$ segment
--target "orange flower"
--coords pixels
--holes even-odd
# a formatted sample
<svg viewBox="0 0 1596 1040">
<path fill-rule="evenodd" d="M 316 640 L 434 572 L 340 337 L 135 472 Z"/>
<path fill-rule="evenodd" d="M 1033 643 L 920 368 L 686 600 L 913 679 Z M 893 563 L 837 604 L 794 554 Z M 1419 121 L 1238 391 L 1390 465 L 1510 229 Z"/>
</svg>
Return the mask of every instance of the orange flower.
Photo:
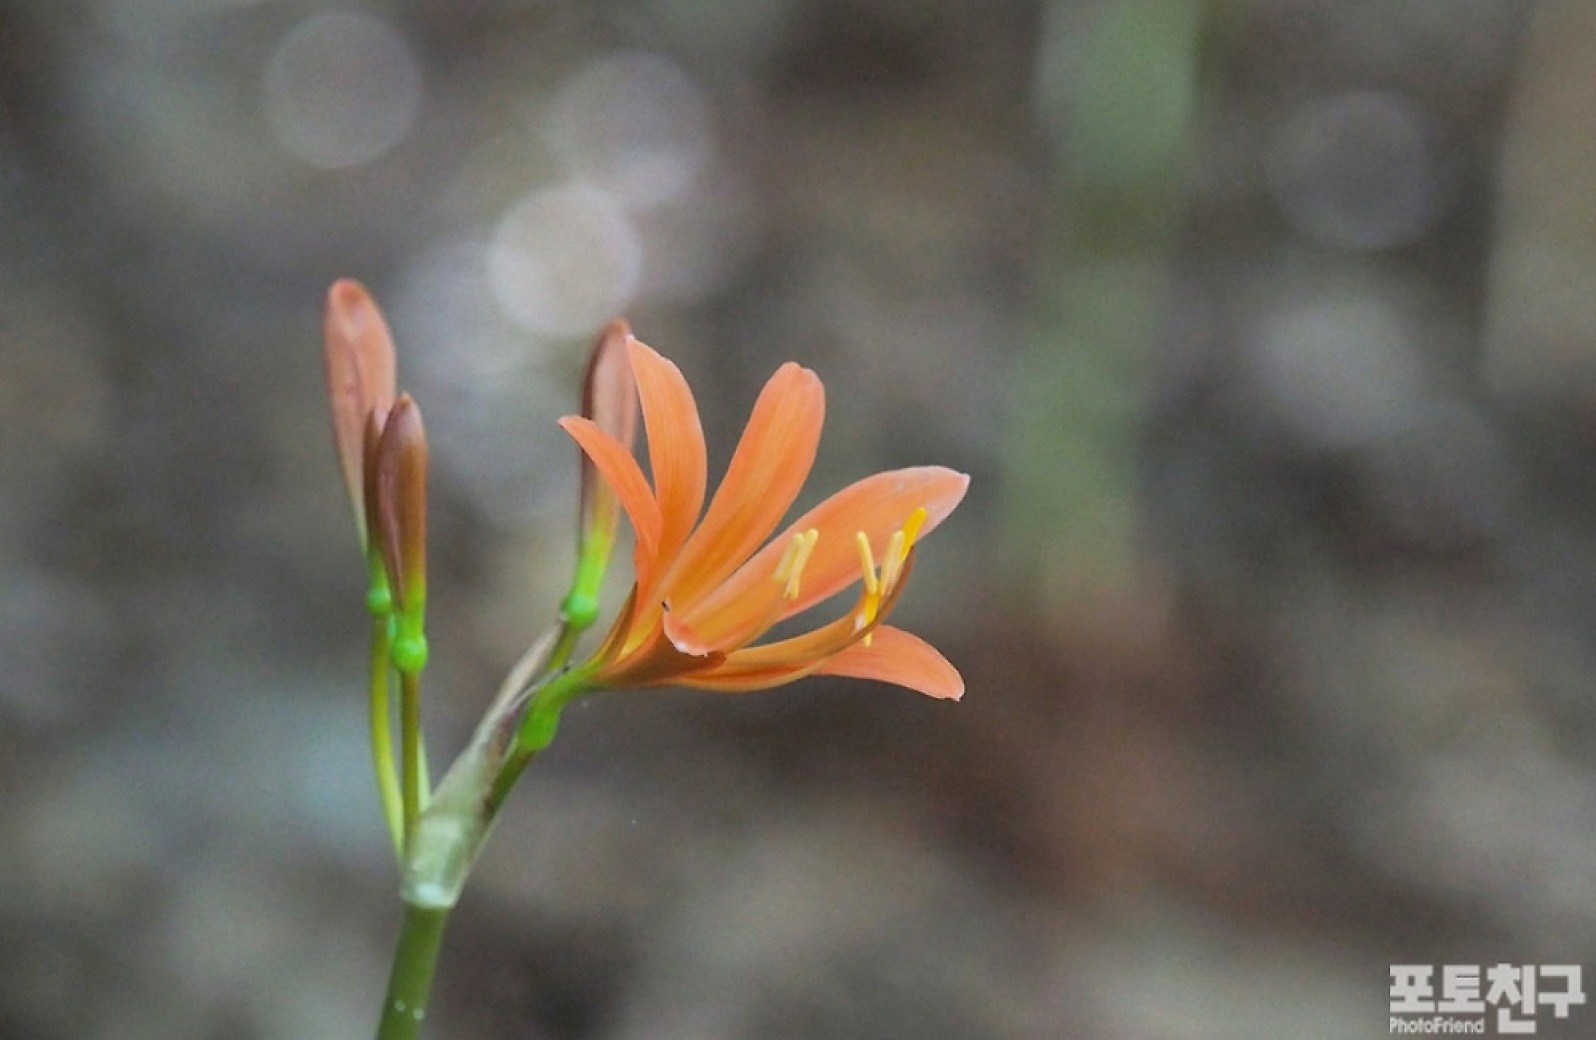
<svg viewBox="0 0 1596 1040">
<path fill-rule="evenodd" d="M 935 697 L 957 699 L 965 689 L 959 673 L 933 647 L 907 632 L 882 624 L 900 594 L 912 565 L 915 543 L 944 520 L 964 496 L 969 477 L 942 467 L 916 467 L 874 474 L 831 496 L 770 540 L 770 536 L 793 502 L 812 468 L 824 414 L 824 387 L 813 372 L 788 362 L 764 386 L 723 480 L 702 518 L 707 466 L 703 435 L 694 398 L 676 365 L 630 336 L 627 346 L 642 408 L 653 481 L 651 486 L 629 447 L 587 419 L 573 415 L 560 420 L 619 499 L 634 529 L 635 586 L 621 614 L 593 659 L 584 666 L 594 686 L 620 687 L 676 684 L 726 692 L 767 688 L 815 673 L 862 677 L 895 683 Z M 754 645 L 773 626 L 857 584 L 862 588 L 849 613 L 802 635 Z"/>
</svg>

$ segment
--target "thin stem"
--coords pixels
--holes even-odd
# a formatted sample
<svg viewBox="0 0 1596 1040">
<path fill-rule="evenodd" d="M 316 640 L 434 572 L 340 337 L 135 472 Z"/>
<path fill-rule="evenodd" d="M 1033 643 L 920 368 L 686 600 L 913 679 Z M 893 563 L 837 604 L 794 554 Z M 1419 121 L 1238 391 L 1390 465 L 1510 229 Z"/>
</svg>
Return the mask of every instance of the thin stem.
<svg viewBox="0 0 1596 1040">
<path fill-rule="evenodd" d="M 420 1034 L 421 1024 L 425 1017 L 439 952 L 449 911 L 445 909 L 419 907 L 407 903 L 376 1036 L 378 1040 L 415 1040 Z"/>
<path fill-rule="evenodd" d="M 595 668 L 589 664 L 552 675 L 529 697 L 530 702 L 494 779 L 485 804 L 489 819 L 493 816 L 534 756 L 552 741 L 562 709 L 574 699 L 597 688 L 591 682 Z"/>
<path fill-rule="evenodd" d="M 530 764 L 538 749 L 528 748 L 516 742 L 507 753 L 499 772 L 494 779 L 486 804 L 486 810 L 490 819 L 495 815 L 521 775 Z"/>
<path fill-rule="evenodd" d="M 544 666 L 546 671 L 555 672 L 564 667 L 574 649 L 579 638 L 587 626 L 566 620 L 561 623 L 557 640 Z"/>
<path fill-rule="evenodd" d="M 496 747 L 503 748 L 516 728 L 514 715 L 545 688 L 568 674 L 563 669 L 586 626 L 567 620 L 563 620 L 529 648 L 507 675 L 479 726 L 479 739 L 492 739 Z M 495 808 L 502 800 L 502 796 L 491 800 Z M 481 735 L 490 731 L 495 735 L 490 738 Z"/>
<path fill-rule="evenodd" d="M 403 857 L 405 823 L 399 778 L 394 757 L 390 700 L 390 644 L 388 619 L 383 616 L 373 617 L 369 682 L 369 717 L 374 769 L 384 818 L 398 856 Z"/>
<path fill-rule="evenodd" d="M 420 690 L 419 673 L 401 671 L 401 741 L 402 781 L 401 786 L 404 832 L 407 841 L 413 833 L 426 799 L 428 782 L 423 747 L 423 738 L 420 714 Z"/>
</svg>

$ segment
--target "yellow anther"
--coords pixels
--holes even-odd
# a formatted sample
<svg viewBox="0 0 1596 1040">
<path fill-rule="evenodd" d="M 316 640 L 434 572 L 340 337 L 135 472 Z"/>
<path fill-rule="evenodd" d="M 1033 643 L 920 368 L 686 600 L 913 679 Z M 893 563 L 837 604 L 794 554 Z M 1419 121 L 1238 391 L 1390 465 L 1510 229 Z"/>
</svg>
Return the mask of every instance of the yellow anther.
<svg viewBox="0 0 1596 1040">
<path fill-rule="evenodd" d="M 864 587 L 864 593 L 861 599 L 860 612 L 855 621 L 855 631 L 868 626 L 875 620 L 883 587 L 877 573 L 873 556 L 867 535 L 861 531 L 856 533 L 856 542 L 858 546 Z M 870 646 L 872 641 L 872 633 L 866 633 L 862 640 L 865 646 Z"/>
<path fill-rule="evenodd" d="M 928 518 L 928 512 L 923 506 L 917 508 L 912 512 L 901 530 L 904 535 L 904 542 L 903 551 L 906 555 L 913 546 L 920 530 Z"/>
<path fill-rule="evenodd" d="M 819 533 L 817 529 L 812 528 L 802 532 L 795 534 L 784 551 L 774 575 L 774 580 L 785 585 L 783 592 L 784 597 L 789 600 L 795 600 L 799 595 L 802 572 L 818 541 Z"/>
<path fill-rule="evenodd" d="M 881 568 L 880 583 L 883 594 L 890 593 L 897 583 L 907 552 L 907 538 L 904 530 L 900 530 L 892 534 Z"/>
<path fill-rule="evenodd" d="M 802 532 L 794 535 L 787 545 L 773 574 L 772 580 L 778 583 L 785 583 L 789 581 L 796 562 L 805 540 Z"/>
<path fill-rule="evenodd" d="M 902 528 L 892 534 L 881 568 L 880 581 L 882 595 L 888 595 L 901 578 L 905 564 L 919 532 L 928 518 L 927 510 L 923 507 L 918 507 L 909 515 Z"/>
<path fill-rule="evenodd" d="M 856 542 L 858 547 L 865 588 L 868 595 L 872 597 L 879 595 L 880 588 L 874 560 L 868 537 L 864 532 L 860 531 L 856 533 Z"/>
</svg>

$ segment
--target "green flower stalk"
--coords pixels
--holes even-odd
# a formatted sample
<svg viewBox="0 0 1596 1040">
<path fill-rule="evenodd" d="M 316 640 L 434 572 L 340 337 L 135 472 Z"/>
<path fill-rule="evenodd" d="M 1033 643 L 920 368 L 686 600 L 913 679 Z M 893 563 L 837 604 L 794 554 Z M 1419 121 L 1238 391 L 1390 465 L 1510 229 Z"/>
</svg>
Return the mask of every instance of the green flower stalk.
<svg viewBox="0 0 1596 1040">
<path fill-rule="evenodd" d="M 367 503 L 368 515 L 375 515 L 374 531 L 394 603 L 394 631 L 391 644 L 391 661 L 400 678 L 401 794 L 403 833 L 407 843 L 413 834 L 429 790 L 422 739 L 419 676 L 427 661 L 428 649 L 424 628 L 426 593 L 426 482 L 428 451 L 419 409 L 408 395 L 401 395 L 387 417 L 375 455 L 375 498 Z"/>
</svg>

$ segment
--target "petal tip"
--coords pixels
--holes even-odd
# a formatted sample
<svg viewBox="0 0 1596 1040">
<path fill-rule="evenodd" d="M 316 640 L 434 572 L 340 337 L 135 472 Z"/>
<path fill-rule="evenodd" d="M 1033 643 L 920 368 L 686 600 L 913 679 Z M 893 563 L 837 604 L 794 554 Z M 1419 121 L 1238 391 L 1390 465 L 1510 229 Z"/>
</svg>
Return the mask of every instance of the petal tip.
<svg viewBox="0 0 1596 1040">
<path fill-rule="evenodd" d="M 667 639 L 678 652 L 691 658 L 707 658 L 717 654 L 718 649 L 702 638 L 691 628 L 667 609 L 662 617 L 662 627 Z"/>
<path fill-rule="evenodd" d="M 360 281 L 350 277 L 340 277 L 332 282 L 328 291 L 328 298 L 330 303 L 345 303 L 369 296 L 369 292 Z"/>
<path fill-rule="evenodd" d="M 633 363 L 634 367 L 641 362 L 645 364 L 652 362 L 657 363 L 662 361 L 675 367 L 671 362 L 649 345 L 635 336 L 628 327 L 625 339 L 626 346 Z"/>
<path fill-rule="evenodd" d="M 359 344 L 370 325 L 372 315 L 376 308 L 374 299 L 362 283 L 350 278 L 340 278 L 329 287 L 326 303 L 326 332 L 330 342 L 344 341 L 339 346 L 353 347 Z"/>
</svg>

